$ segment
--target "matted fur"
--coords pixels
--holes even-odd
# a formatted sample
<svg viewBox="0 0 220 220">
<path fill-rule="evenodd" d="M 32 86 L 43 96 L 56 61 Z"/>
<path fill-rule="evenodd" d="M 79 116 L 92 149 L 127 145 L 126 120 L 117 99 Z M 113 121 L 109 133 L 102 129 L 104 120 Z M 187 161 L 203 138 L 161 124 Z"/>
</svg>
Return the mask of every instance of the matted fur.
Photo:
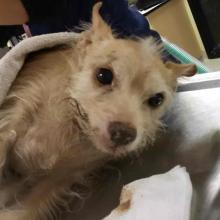
<svg viewBox="0 0 220 220">
<path fill-rule="evenodd" d="M 0 220 L 39 220 L 52 218 L 56 217 L 56 209 L 65 205 L 65 199 L 67 195 L 71 195 L 70 189 L 73 184 L 85 184 L 87 175 L 101 166 L 106 161 L 123 156 L 132 151 L 137 151 L 153 141 L 156 133 L 161 125 L 160 119 L 169 106 L 175 91 L 177 76 L 194 72 L 194 66 L 180 66 L 170 63 L 164 64 L 161 60 L 157 45 L 150 39 L 116 39 L 111 30 L 101 18 L 98 12 L 100 7 L 99 3 L 94 6 L 93 15 L 93 22 L 91 28 L 81 34 L 77 40 L 70 45 L 42 51 L 30 55 L 12 86 L 0 110 L 0 129 L 1 161 L 0 204 L 2 208 L 0 212 Z M 113 121 L 131 124 L 137 131 L 137 136 L 133 142 L 125 146 L 113 147 L 108 132 L 108 125 Z M 114 73 L 114 79 L 111 86 L 103 86 L 98 83 L 95 76 L 96 72 L 99 67 L 107 67 L 112 69 Z M 146 102 L 152 95 L 163 92 L 165 99 L 161 106 L 155 109 L 151 108 Z M 76 191 L 75 196 L 79 196 Z"/>
</svg>

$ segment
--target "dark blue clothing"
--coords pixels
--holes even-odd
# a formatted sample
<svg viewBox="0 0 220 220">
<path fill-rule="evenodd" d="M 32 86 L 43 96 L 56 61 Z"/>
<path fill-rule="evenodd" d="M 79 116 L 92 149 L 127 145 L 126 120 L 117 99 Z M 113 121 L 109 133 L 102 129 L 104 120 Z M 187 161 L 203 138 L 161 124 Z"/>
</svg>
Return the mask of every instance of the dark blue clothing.
<svg viewBox="0 0 220 220">
<path fill-rule="evenodd" d="M 29 25 L 33 36 L 48 33 L 52 33 L 66 31 L 79 31 L 81 22 L 91 22 L 92 9 L 93 5 L 98 1 L 96 0 L 62 0 L 62 4 L 60 0 L 22 0 L 23 3 L 29 15 L 30 20 Z M 103 4 L 100 12 L 105 21 L 110 25 L 114 32 L 116 32 L 118 37 L 124 38 L 125 37 L 145 37 L 152 36 L 159 43 L 161 43 L 161 38 L 159 34 L 155 31 L 151 29 L 147 20 L 138 10 L 129 6 L 127 0 L 102 0 Z M 163 51 L 162 57 L 164 61 L 167 60 L 171 60 L 176 62 L 178 61 L 165 51 Z"/>
<path fill-rule="evenodd" d="M 33 35 L 38 35 L 46 33 L 51 33 L 64 31 L 69 30 L 79 31 L 76 27 L 80 26 L 80 22 L 91 22 L 91 16 L 92 8 L 96 1 L 96 0 L 38 0 L 22 0 L 23 3 L 29 15 L 30 19 L 29 25 Z M 143 15 L 142 15 L 134 8 L 129 7 L 127 0 L 103 0 L 103 6 L 101 9 L 101 14 L 104 19 L 120 37 L 125 37 L 136 36 L 140 37 L 153 36 L 160 40 L 159 36 L 156 32 L 151 30 L 148 22 Z"/>
<path fill-rule="evenodd" d="M 91 22 L 92 9 L 93 5 L 98 1 L 96 0 L 21 0 L 29 16 L 29 25 L 32 35 L 39 35 L 49 33 L 53 33 L 65 31 L 80 31 L 79 25 L 83 22 Z M 129 6 L 127 0 L 102 0 L 103 5 L 100 11 L 101 14 L 104 19 L 111 27 L 117 34 L 117 36 L 122 38 L 127 37 L 146 37 L 151 36 L 155 38 L 158 42 L 162 42 L 160 36 L 156 31 L 151 30 L 148 22 L 144 16 L 139 13 L 136 9 Z M 2 46 L 10 37 L 12 33 L 7 30 L 7 35 L 4 35 L 4 30 L 0 30 L 0 34 L 5 37 L 1 40 Z M 163 58 L 164 60 L 169 59 L 175 60 L 164 50 Z M 19 32 L 14 31 L 14 35 Z"/>
</svg>

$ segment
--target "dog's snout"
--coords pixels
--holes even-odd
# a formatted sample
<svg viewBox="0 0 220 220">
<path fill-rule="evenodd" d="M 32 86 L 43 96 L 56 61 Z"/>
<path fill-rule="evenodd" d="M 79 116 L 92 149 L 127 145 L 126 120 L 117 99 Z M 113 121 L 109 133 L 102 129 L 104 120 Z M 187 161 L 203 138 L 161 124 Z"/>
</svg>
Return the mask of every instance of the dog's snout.
<svg viewBox="0 0 220 220">
<path fill-rule="evenodd" d="M 119 122 L 111 122 L 108 129 L 110 136 L 112 142 L 117 145 L 121 146 L 126 145 L 134 141 L 136 137 L 137 133 L 136 129 L 130 125 L 125 123 Z"/>
</svg>

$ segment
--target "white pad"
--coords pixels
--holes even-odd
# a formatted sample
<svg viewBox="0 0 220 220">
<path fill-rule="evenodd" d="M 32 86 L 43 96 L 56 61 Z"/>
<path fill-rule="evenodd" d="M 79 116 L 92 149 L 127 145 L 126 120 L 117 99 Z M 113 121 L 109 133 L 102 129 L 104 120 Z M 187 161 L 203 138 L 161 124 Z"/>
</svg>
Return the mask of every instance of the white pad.
<svg viewBox="0 0 220 220">
<path fill-rule="evenodd" d="M 104 220 L 189 220 L 190 216 L 192 193 L 192 186 L 190 178 L 184 167 L 183 169 L 179 166 L 178 166 L 164 174 L 157 175 L 147 178 L 138 180 L 133 182 L 129 184 L 124 187 L 121 194 L 120 205 L 114 210 L 111 213 L 108 217 L 104 218 Z"/>
</svg>

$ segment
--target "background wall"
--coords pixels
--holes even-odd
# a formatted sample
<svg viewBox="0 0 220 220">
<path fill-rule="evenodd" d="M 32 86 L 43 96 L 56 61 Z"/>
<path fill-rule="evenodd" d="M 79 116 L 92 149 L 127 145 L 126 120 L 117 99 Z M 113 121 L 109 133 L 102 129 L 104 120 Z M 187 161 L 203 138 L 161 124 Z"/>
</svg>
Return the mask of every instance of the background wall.
<svg viewBox="0 0 220 220">
<path fill-rule="evenodd" d="M 148 15 L 148 19 L 152 27 L 152 28 L 156 29 L 159 33 L 170 41 L 176 44 L 198 59 L 202 59 L 205 53 L 205 51 L 200 37 L 194 20 L 187 2 L 187 0 L 171 0 L 171 1 L 152 13 L 152 14 Z"/>
</svg>

